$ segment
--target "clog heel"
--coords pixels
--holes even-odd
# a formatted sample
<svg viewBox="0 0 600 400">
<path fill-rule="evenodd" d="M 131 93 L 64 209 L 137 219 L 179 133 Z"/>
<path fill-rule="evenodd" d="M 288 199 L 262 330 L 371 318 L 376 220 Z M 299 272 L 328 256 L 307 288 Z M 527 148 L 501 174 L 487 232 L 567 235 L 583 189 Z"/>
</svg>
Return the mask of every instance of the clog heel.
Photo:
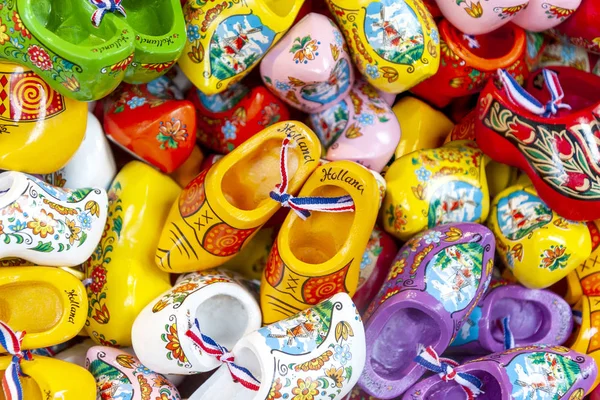
<svg viewBox="0 0 600 400">
<path fill-rule="evenodd" d="M 82 101 L 88 101 L 100 99 L 114 90 L 125 76 L 125 69 L 131 61 L 134 50 L 134 37 L 127 25 L 117 20 L 106 20 L 96 29 L 89 19 L 97 9 L 88 1 L 50 0 L 18 0 L 5 3 L 0 13 L 5 32 L 14 32 L 11 40 L 2 40 L 2 57 L 12 61 L 23 63 L 44 79 L 52 88 L 65 96 Z"/>
<path fill-rule="evenodd" d="M 304 220 L 295 211 L 290 211 L 280 230 L 276 242 L 271 251 L 263 276 L 261 287 L 261 306 L 264 324 L 273 323 L 305 309 L 336 293 L 347 292 L 352 296 L 357 289 L 362 257 L 377 216 L 379 193 L 378 185 L 373 175 L 365 168 L 355 163 L 347 161 L 335 161 L 320 167 L 306 182 L 298 197 L 340 197 L 349 195 L 354 203 L 354 212 L 314 212 Z"/>
<path fill-rule="evenodd" d="M 15 331 L 26 331 L 21 344 L 21 349 L 34 349 L 62 343 L 76 336 L 84 326 L 86 315 L 87 296 L 83 284 L 69 273 L 56 268 L 44 267 L 7 267 L 0 269 L 0 320 L 7 324 Z"/>
<path fill-rule="evenodd" d="M 287 193 L 295 195 L 305 181 L 318 166 L 321 147 L 319 140 L 307 126 L 297 121 L 286 121 L 271 126 L 249 139 L 208 169 L 204 171 L 188 184 L 172 207 L 160 238 L 156 255 L 158 267 L 165 271 L 181 273 L 209 269 L 221 265 L 238 253 L 268 219 L 280 208 L 280 204 L 271 198 L 270 193 L 281 183 L 280 160 L 284 138 L 292 146 L 286 151 L 288 162 Z"/>
</svg>

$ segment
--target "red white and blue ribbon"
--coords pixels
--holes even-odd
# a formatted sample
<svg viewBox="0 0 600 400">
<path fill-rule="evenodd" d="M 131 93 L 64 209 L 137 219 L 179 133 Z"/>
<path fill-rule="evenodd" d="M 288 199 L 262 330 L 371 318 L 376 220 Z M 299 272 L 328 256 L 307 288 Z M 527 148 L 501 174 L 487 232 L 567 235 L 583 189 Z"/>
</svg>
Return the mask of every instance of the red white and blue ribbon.
<svg viewBox="0 0 600 400">
<path fill-rule="evenodd" d="M 430 346 L 425 348 L 421 346 L 418 351 L 417 357 L 413 360 L 423 367 L 439 375 L 442 380 L 446 382 L 450 381 L 454 381 L 460 385 L 465 391 L 468 400 L 472 400 L 480 394 L 484 392 L 481 391 L 482 383 L 478 378 L 470 374 L 460 372 L 456 372 L 454 368 L 458 366 L 458 363 L 450 359 L 439 357 L 436 351 Z"/>
<path fill-rule="evenodd" d="M 92 15 L 91 19 L 93 26 L 98 27 L 102 21 L 104 17 L 107 12 L 111 12 L 113 13 L 117 12 L 121 13 L 126 18 L 126 14 L 125 10 L 121 4 L 122 0 L 89 0 L 91 4 L 97 8 Z"/>
<path fill-rule="evenodd" d="M 295 197 L 287 192 L 289 183 L 288 160 L 288 150 L 292 143 L 291 138 L 287 137 L 283 140 L 281 151 L 280 162 L 281 183 L 276 185 L 276 189 L 270 192 L 270 197 L 274 200 L 278 202 L 284 207 L 288 207 L 295 211 L 300 218 L 304 220 L 311 215 L 311 211 L 330 212 L 353 212 L 355 209 L 354 203 L 351 196 L 331 197 Z"/>
<path fill-rule="evenodd" d="M 564 93 L 557 74 L 553 71 L 546 69 L 542 71 L 544 78 L 545 84 L 552 97 L 545 105 L 529 93 L 523 88 L 519 84 L 507 71 L 500 69 L 498 71 L 499 78 L 504 88 L 507 95 L 512 102 L 524 108 L 534 114 L 545 117 L 549 117 L 556 114 L 559 109 L 571 109 L 570 105 L 562 103 L 564 97 Z"/>
<path fill-rule="evenodd" d="M 201 332 L 198 320 L 196 319 L 193 326 L 185 334 L 206 353 L 214 357 L 218 360 L 226 364 L 234 381 L 239 383 L 246 388 L 254 391 L 258 391 L 260 387 L 260 381 L 257 380 L 247 368 L 237 365 L 234 361 L 234 355 L 228 351 L 228 349 L 218 344 L 215 340 Z"/>
<path fill-rule="evenodd" d="M 12 355 L 12 361 L 6 369 L 2 381 L 2 387 L 6 400 L 24 400 L 22 386 L 19 377 L 23 375 L 20 366 L 21 359 L 31 360 L 31 353 L 28 351 L 23 352 L 21 349 L 21 342 L 26 332 L 15 332 L 5 323 L 0 320 L 0 344 L 8 353 Z"/>
<path fill-rule="evenodd" d="M 508 315 L 501 320 L 501 324 L 504 337 L 504 350 L 509 350 L 514 348 L 515 346 L 515 341 L 514 336 L 511 331 L 509 326 L 510 318 Z"/>
</svg>

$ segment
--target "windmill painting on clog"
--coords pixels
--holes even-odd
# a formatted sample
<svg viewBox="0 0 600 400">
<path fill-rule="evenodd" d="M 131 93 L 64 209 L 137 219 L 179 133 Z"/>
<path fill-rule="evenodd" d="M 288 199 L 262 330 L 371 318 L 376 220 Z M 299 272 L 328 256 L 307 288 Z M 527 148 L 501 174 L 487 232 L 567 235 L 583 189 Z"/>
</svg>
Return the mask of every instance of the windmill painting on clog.
<svg viewBox="0 0 600 400">
<path fill-rule="evenodd" d="M 497 81 L 489 81 L 479 100 L 476 124 L 476 137 L 478 145 L 493 160 L 520 168 L 527 173 L 541 199 L 561 216 L 570 220 L 592 220 L 600 218 L 600 154 L 598 144 L 600 109 L 600 96 L 596 89 L 600 84 L 600 77 L 571 68 L 556 67 L 551 70 L 541 70 L 532 75 L 525 88 L 520 87 L 508 73 L 499 70 Z"/>
</svg>

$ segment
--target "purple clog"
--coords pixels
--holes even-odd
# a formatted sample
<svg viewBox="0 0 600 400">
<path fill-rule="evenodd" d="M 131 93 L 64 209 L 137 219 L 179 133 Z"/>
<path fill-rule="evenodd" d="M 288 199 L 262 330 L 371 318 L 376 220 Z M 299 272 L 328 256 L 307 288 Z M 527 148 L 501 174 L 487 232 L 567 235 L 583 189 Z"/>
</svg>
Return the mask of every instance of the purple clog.
<svg viewBox="0 0 600 400">
<path fill-rule="evenodd" d="M 470 378 L 476 377 L 481 385 L 477 400 L 578 400 L 582 399 L 592 386 L 597 373 L 597 368 L 592 358 L 560 346 L 549 347 L 543 346 L 527 346 L 489 355 L 450 369 L 443 377 L 435 375 L 423 380 L 408 390 L 401 400 L 455 400 L 468 398 L 467 395 Z"/>
<path fill-rule="evenodd" d="M 413 361 L 419 346 L 432 346 L 440 355 L 460 331 L 461 326 L 478 303 L 490 283 L 494 254 L 494 238 L 492 232 L 484 226 L 473 223 L 454 223 L 436 227 L 416 235 L 403 246 L 396 258 L 384 285 L 369 307 L 364 318 L 367 344 L 366 365 L 359 381 L 361 388 L 371 395 L 383 399 L 391 399 L 400 395 L 417 382 L 425 370 Z"/>
<path fill-rule="evenodd" d="M 486 354 L 500 352 L 505 349 L 505 339 L 503 327 L 504 320 L 508 317 L 509 336 L 513 337 L 515 346 L 522 347 L 541 343 L 547 345 L 561 345 L 568 339 L 573 327 L 571 309 L 567 302 L 561 297 L 548 290 L 540 290 L 528 289 L 522 286 L 504 281 L 493 281 L 479 304 L 473 311 L 448 349 L 448 354 Z"/>
</svg>

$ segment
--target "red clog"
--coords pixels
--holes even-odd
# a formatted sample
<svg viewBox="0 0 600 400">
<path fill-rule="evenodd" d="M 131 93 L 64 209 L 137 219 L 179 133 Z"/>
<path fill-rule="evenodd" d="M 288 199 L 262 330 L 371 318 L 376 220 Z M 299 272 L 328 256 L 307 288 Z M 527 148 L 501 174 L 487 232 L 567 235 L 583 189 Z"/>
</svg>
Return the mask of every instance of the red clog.
<svg viewBox="0 0 600 400">
<path fill-rule="evenodd" d="M 589 52 L 600 53 L 600 25 L 597 23 L 600 18 L 600 2 L 597 0 L 583 0 L 579 7 L 576 11 L 572 10 L 566 10 L 573 14 L 563 23 L 553 30 L 554 31 L 567 36 L 573 44 L 586 48 Z"/>
</svg>

